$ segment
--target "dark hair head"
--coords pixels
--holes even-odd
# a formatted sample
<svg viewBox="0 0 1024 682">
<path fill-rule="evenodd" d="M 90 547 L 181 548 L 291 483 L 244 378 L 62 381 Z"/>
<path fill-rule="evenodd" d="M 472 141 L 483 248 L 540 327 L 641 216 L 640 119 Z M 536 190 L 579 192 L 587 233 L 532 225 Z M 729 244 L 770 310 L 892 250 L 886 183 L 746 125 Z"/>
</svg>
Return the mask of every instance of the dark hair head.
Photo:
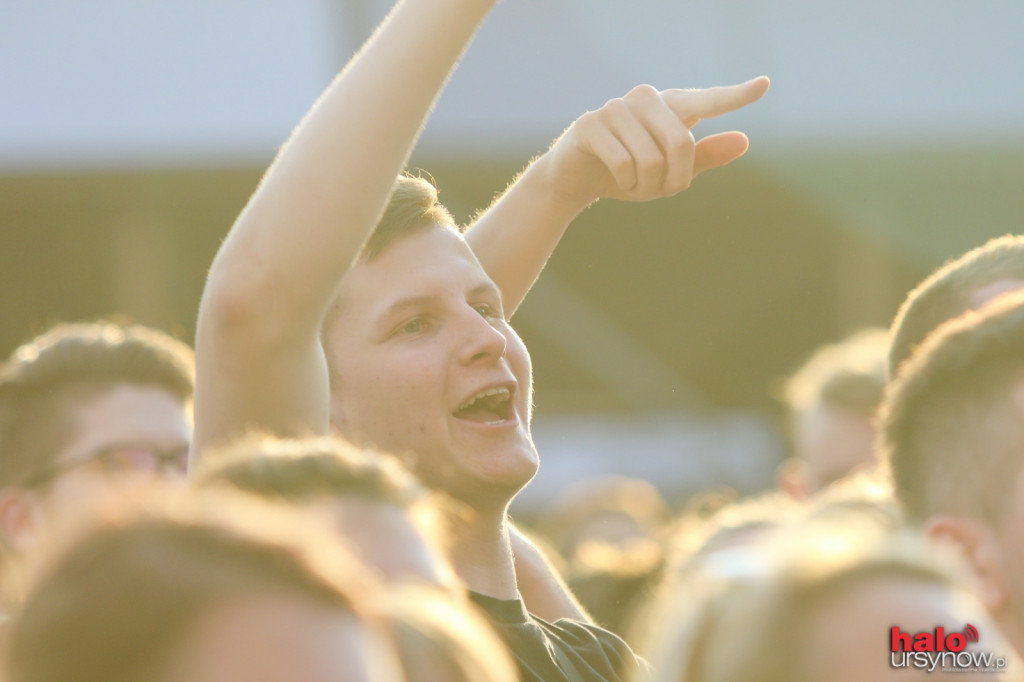
<svg viewBox="0 0 1024 682">
<path fill-rule="evenodd" d="M 230 487 L 266 498 L 277 498 L 295 502 L 352 495 L 407 508 L 425 499 L 429 493 L 395 457 L 358 448 L 337 437 L 324 437 L 301 439 L 280 439 L 263 436 L 251 436 L 218 453 L 214 453 L 208 458 L 214 465 L 199 474 L 200 485 L 225 484 Z"/>
<path fill-rule="evenodd" d="M 941 266 L 910 292 L 898 312 L 891 328 L 892 342 L 888 362 L 889 377 L 896 376 L 899 367 L 930 332 L 942 323 L 982 303 L 971 299 L 978 290 L 1004 280 L 1024 280 L 1024 236 L 1006 235 L 994 239 Z"/>
<path fill-rule="evenodd" d="M 880 450 L 891 466 L 896 495 L 911 521 L 921 521 L 939 511 L 970 515 L 996 522 L 1000 519 L 1022 460 L 1020 445 L 1024 440 L 1024 416 L 1014 395 L 1024 374 L 1024 294 L 1007 294 L 979 310 L 966 313 L 941 325 L 915 352 L 888 387 L 880 414 Z"/>
<path fill-rule="evenodd" d="M 8 485 L 49 464 L 71 436 L 71 409 L 83 400 L 121 384 L 159 387 L 185 402 L 191 400 L 194 384 L 193 353 L 187 345 L 157 330 L 139 325 L 127 326 L 109 322 L 60 324 L 17 349 L 0 368 L 0 449 L 3 459 L 0 469 L 0 485 Z"/>
</svg>

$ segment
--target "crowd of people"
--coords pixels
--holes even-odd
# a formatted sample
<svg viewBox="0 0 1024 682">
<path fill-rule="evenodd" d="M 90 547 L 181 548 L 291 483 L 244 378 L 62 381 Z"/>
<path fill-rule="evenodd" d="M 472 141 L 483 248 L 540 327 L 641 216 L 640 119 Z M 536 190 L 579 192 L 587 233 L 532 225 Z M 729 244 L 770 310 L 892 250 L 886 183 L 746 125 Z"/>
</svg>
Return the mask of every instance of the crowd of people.
<svg viewBox="0 0 1024 682">
<path fill-rule="evenodd" d="M 578 119 L 465 229 L 457 226 L 429 181 L 403 171 L 433 104 L 494 0 L 401 0 L 293 131 L 221 245 L 202 297 L 194 349 L 152 328 L 107 322 L 61 324 L 21 346 L 0 368 L 1 679 L 17 682 L 611 681 L 740 682 L 906 680 L 949 671 L 964 679 L 1024 680 L 1024 310 L 1024 237 L 1002 236 L 947 264 L 909 293 L 890 330 L 870 328 L 820 350 L 786 384 L 794 456 L 780 466 L 776 490 L 744 500 L 709 494 L 679 509 L 644 481 L 615 478 L 585 483 L 552 504 L 537 527 L 517 527 L 509 517 L 510 503 L 537 472 L 530 355 L 509 322 L 574 217 L 598 199 L 647 201 L 679 194 L 699 173 L 728 164 L 747 151 L 746 136 L 731 131 L 694 139 L 694 125 L 756 102 L 770 87 L 767 78 L 705 90 L 637 88 Z"/>
</svg>

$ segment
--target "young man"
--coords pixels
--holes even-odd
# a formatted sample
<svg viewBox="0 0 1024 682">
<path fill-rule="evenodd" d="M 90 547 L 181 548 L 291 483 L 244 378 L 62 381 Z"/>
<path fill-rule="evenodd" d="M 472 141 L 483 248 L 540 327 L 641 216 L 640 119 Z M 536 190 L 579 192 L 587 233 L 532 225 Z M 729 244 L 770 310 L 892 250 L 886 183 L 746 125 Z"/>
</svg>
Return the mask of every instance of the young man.
<svg viewBox="0 0 1024 682">
<path fill-rule="evenodd" d="M 891 465 L 896 494 L 910 522 L 921 525 L 932 538 L 945 541 L 965 557 L 973 571 L 979 594 L 1006 637 L 1020 652 L 1024 652 L 1024 460 L 1024 295 L 1016 293 L 1003 296 L 977 311 L 967 313 L 940 326 L 901 367 L 898 377 L 890 384 L 881 411 L 882 453 Z"/>
<path fill-rule="evenodd" d="M 91 501 L 110 489 L 160 472 L 184 477 L 191 432 L 191 404 L 193 385 L 193 353 L 186 345 L 154 329 L 110 323 L 61 324 L 17 349 L 0 369 L 0 529 L 8 547 L 18 552 L 32 543 L 41 526 L 78 515 Z"/>
<path fill-rule="evenodd" d="M 530 356 L 506 319 L 525 295 L 568 223 L 589 204 L 602 197 L 645 200 L 681 192 L 700 171 L 727 163 L 746 151 L 746 138 L 741 133 L 723 133 L 695 142 L 690 129 L 702 118 L 733 110 L 757 99 L 768 87 L 767 79 L 704 91 L 637 89 L 576 121 L 463 239 L 428 184 L 405 178 L 388 204 L 396 182 L 438 91 L 494 0 L 403 0 L 298 126 L 231 231 L 213 265 L 201 306 L 197 337 L 196 454 L 256 427 L 281 435 L 324 433 L 332 426 L 353 440 L 407 457 L 420 478 L 468 504 L 474 511 L 453 538 L 452 560 L 461 579 L 491 607 L 492 620 L 504 625 L 526 679 L 606 679 L 637 666 L 630 652 L 612 635 L 586 624 L 561 621 L 571 632 L 527 617 L 520 602 L 507 517 L 509 502 L 537 471 L 537 455 L 529 430 L 532 405 Z M 364 243 L 380 220 L 382 227 L 364 252 Z"/>
</svg>

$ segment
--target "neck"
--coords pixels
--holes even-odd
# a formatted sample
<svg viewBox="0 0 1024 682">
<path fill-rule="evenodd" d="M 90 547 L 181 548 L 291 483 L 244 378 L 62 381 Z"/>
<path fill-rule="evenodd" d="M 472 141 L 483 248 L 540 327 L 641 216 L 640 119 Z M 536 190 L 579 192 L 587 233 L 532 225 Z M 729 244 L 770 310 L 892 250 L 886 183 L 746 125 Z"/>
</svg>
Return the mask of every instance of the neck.
<svg viewBox="0 0 1024 682">
<path fill-rule="evenodd" d="M 451 558 L 454 568 L 470 590 L 499 599 L 514 599 L 519 597 L 509 535 L 506 510 L 485 511 L 476 509 L 452 521 Z"/>
</svg>

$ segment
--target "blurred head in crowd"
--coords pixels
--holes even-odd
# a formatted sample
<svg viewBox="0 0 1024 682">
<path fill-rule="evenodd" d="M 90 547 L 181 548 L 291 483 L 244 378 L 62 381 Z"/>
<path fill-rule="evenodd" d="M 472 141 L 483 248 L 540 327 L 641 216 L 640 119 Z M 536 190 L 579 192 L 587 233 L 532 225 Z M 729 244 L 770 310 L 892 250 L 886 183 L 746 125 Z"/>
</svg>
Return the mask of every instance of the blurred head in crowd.
<svg viewBox="0 0 1024 682">
<path fill-rule="evenodd" d="M 437 199 L 437 191 L 427 180 L 401 176 L 379 224 L 360 257 L 343 278 L 323 326 L 323 342 L 330 369 L 332 423 L 348 439 L 407 457 L 411 467 L 424 483 L 489 514 L 502 515 L 513 497 L 535 475 L 539 461 L 530 430 L 532 407 L 532 369 L 525 345 L 505 319 L 501 295 Z"/>
<path fill-rule="evenodd" d="M 910 534 L 893 535 L 888 523 L 861 513 L 839 514 L 784 525 L 752 542 L 715 551 L 704 556 L 700 567 L 675 584 L 665 598 L 650 655 L 656 682 L 878 682 L 932 679 L 926 671 L 903 663 L 902 652 L 889 651 L 893 626 L 910 633 L 962 630 L 968 622 L 978 629 L 982 640 L 967 649 L 1006 657 L 1009 671 L 1019 676 L 1021 664 L 956 572 L 931 552 L 921 538 Z M 957 679 L 990 680 L 988 673 L 962 673 Z"/>
<path fill-rule="evenodd" d="M 408 682 L 514 682 L 520 678 L 506 647 L 481 613 L 469 601 L 456 601 L 434 590 L 426 590 L 414 585 L 404 585 L 388 591 L 378 608 L 392 639 Z"/>
<path fill-rule="evenodd" d="M 622 622 L 623 635 L 635 648 L 640 649 L 651 641 L 664 624 L 665 595 L 673 593 L 678 584 L 688 582 L 690 574 L 700 570 L 704 560 L 718 551 L 752 544 L 781 525 L 790 521 L 801 507 L 801 503 L 790 496 L 777 491 L 737 500 L 734 492 L 726 490 L 695 496 L 680 515 L 667 528 L 661 547 L 660 565 L 629 608 L 628 619 Z M 615 605 L 604 605 L 604 610 L 613 610 Z"/>
<path fill-rule="evenodd" d="M 665 564 L 665 554 L 659 543 L 648 543 L 641 545 L 616 546 L 592 544 L 573 566 L 567 577 L 567 582 L 574 595 L 594 621 L 603 627 L 619 635 L 635 648 L 639 641 L 635 635 L 643 606 L 652 596 L 661 582 Z"/>
<path fill-rule="evenodd" d="M 982 598 L 1007 635 L 1021 651 L 1024 647 L 1024 420 L 1024 294 L 1006 294 L 977 311 L 968 312 L 940 326 L 903 365 L 888 391 L 881 415 L 881 448 L 891 467 L 896 494 L 909 520 L 924 526 L 928 533 L 957 547 L 973 568 Z"/>
<path fill-rule="evenodd" d="M 660 578 L 664 557 L 662 542 L 670 517 L 670 509 L 658 490 L 649 481 L 621 476 L 608 476 L 582 480 L 568 487 L 541 515 L 541 531 L 564 560 L 564 570 L 570 589 L 595 621 L 615 633 L 627 636 L 636 606 L 645 598 Z"/>
<path fill-rule="evenodd" d="M 670 509 L 658 490 L 648 481 L 620 476 L 610 476 L 582 480 L 570 486 L 548 507 L 543 516 L 543 531 L 555 544 L 556 548 L 571 565 L 589 545 L 620 547 L 636 544 L 644 544 L 660 536 L 670 518 Z"/>
<path fill-rule="evenodd" d="M 754 543 L 763 535 L 792 520 L 804 507 L 800 502 L 777 491 L 771 491 L 759 495 L 735 501 L 723 502 L 718 506 L 709 510 L 696 510 L 688 512 L 675 522 L 668 544 L 671 575 L 682 575 L 699 566 L 705 556 L 720 550 Z"/>
<path fill-rule="evenodd" d="M 289 502 L 324 518 L 345 537 L 364 561 L 389 580 L 418 580 L 453 590 L 458 583 L 445 555 L 444 521 L 441 499 L 427 491 L 394 456 L 357 448 L 338 438 L 281 439 L 254 436 L 209 457 L 210 467 L 199 473 L 198 480 L 202 485 L 225 485 L 268 500 Z"/>
<path fill-rule="evenodd" d="M 30 544 L 41 523 L 50 522 L 65 512 L 76 513 L 94 497 L 111 487 L 159 474 L 184 476 L 191 431 L 191 404 L 193 385 L 193 356 L 188 346 L 154 329 L 110 323 L 61 324 L 17 349 L 0 369 L 0 530 L 9 546 L 19 550 Z"/>
<path fill-rule="evenodd" d="M 1000 294 L 1024 288 L 1024 236 L 1005 235 L 991 240 L 984 244 L 943 265 L 912 290 L 899 310 L 891 328 L 892 343 L 888 359 L 888 372 L 890 377 L 896 376 L 899 367 L 928 334 L 943 322 L 958 316 L 967 310 L 976 309 Z"/>
<path fill-rule="evenodd" d="M 11 625 L 8 653 L 10 682 L 321 682 L 343 680 L 382 682 L 401 679 L 392 650 L 366 607 L 378 589 L 356 561 L 328 535 L 317 535 L 308 519 L 290 518 L 285 509 L 225 495 L 183 498 L 172 505 L 158 491 L 147 490 L 145 504 L 120 505 L 103 511 L 43 560 L 30 594 Z"/>
<path fill-rule="evenodd" d="M 881 463 L 877 466 L 862 469 L 831 486 L 813 499 L 798 508 L 798 517 L 814 520 L 827 520 L 835 516 L 841 519 L 859 516 L 865 516 L 869 520 L 874 521 L 880 528 L 895 531 L 904 527 L 906 522 L 900 506 L 894 496 L 893 485 L 889 470 Z"/>
<path fill-rule="evenodd" d="M 790 377 L 785 386 L 785 398 L 789 413 L 793 456 L 781 465 L 778 476 L 779 487 L 800 499 L 814 494 L 856 469 L 873 462 L 875 434 L 873 420 L 885 386 L 885 363 L 889 345 L 887 332 L 879 327 L 861 331 L 839 342 L 819 348 L 806 363 Z"/>
</svg>

